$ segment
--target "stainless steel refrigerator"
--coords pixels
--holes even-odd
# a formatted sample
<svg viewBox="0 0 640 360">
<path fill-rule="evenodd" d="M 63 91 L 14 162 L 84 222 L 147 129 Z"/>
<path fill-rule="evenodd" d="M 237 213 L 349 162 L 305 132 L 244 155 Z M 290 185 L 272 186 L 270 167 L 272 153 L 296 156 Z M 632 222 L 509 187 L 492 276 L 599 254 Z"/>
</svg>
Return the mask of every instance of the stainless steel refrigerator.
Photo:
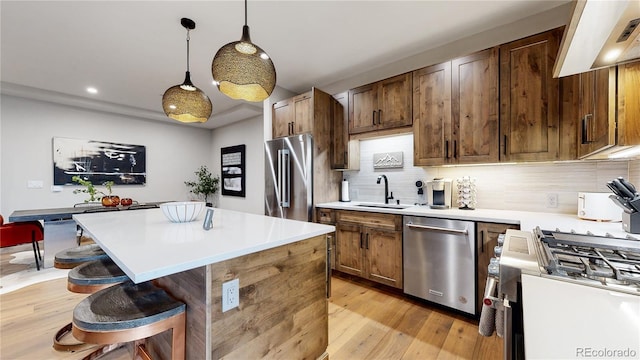
<svg viewBox="0 0 640 360">
<path fill-rule="evenodd" d="M 313 201 L 313 139 L 310 133 L 271 140 L 265 142 L 265 215 L 305 221 L 312 221 Z"/>
</svg>

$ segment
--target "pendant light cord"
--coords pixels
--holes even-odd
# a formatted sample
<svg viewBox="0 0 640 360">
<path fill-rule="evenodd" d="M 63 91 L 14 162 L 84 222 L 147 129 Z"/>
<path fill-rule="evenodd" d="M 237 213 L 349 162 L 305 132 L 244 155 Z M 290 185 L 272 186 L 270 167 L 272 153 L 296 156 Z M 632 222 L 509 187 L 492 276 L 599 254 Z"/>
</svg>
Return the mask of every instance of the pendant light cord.
<svg viewBox="0 0 640 360">
<path fill-rule="evenodd" d="M 247 26 L 247 0 L 245 0 L 245 24 L 243 25 Z"/>
<path fill-rule="evenodd" d="M 187 73 L 189 70 L 189 44 L 190 38 L 189 34 L 190 30 L 188 28 L 187 31 L 187 38 L 186 36 L 187 44 Z"/>
</svg>

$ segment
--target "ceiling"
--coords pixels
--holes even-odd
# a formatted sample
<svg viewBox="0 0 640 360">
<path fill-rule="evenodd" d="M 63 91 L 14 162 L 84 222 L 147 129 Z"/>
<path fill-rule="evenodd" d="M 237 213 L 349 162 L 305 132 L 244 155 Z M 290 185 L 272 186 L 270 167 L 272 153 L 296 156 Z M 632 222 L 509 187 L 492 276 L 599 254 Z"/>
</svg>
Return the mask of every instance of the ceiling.
<svg viewBox="0 0 640 360">
<path fill-rule="evenodd" d="M 189 17 L 197 23 L 190 35 L 190 69 L 192 82 L 209 96 L 213 104 L 213 114 L 207 123 L 186 125 L 210 129 L 261 114 L 263 104 L 228 99 L 212 84 L 211 61 L 217 50 L 227 43 L 240 39 L 244 17 L 243 0 L 221 1 L 4 1 L 0 2 L 1 29 L 1 76 L 3 93 L 44 99 L 160 121 L 175 122 L 164 115 L 161 105 L 162 95 L 166 89 L 183 81 L 186 68 L 186 31 L 180 24 L 181 17 Z M 327 85 L 468 36 L 539 13 L 564 4 L 570 0 L 454 1 L 253 1 L 248 2 L 248 23 L 253 41 L 271 56 L 277 71 L 277 86 L 295 93 L 302 93 L 315 86 Z M 99 93 L 92 95 L 85 91 L 88 86 L 96 87 Z"/>
</svg>

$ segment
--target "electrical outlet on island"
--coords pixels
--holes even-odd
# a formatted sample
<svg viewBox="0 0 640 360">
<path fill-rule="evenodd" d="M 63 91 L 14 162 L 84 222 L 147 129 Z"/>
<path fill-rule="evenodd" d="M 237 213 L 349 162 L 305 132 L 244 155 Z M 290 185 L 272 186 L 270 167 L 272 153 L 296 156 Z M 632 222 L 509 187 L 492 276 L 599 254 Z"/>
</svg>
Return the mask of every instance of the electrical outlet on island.
<svg viewBox="0 0 640 360">
<path fill-rule="evenodd" d="M 222 312 L 225 312 L 229 310 L 239 306 L 239 279 L 236 279 L 229 281 L 222 284 Z"/>
</svg>

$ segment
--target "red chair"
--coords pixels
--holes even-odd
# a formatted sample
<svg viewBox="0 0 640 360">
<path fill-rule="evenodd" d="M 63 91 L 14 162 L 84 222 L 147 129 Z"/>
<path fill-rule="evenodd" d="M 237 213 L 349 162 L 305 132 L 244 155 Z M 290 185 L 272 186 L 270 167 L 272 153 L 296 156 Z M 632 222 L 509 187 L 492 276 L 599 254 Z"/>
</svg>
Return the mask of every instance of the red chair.
<svg viewBox="0 0 640 360">
<path fill-rule="evenodd" d="M 40 270 L 40 265 L 42 262 L 38 241 L 43 240 L 43 227 L 41 223 L 37 221 L 16 222 L 4 224 L 4 218 L 0 214 L 0 246 L 1 248 L 24 244 L 32 243 L 37 269 Z"/>
</svg>

